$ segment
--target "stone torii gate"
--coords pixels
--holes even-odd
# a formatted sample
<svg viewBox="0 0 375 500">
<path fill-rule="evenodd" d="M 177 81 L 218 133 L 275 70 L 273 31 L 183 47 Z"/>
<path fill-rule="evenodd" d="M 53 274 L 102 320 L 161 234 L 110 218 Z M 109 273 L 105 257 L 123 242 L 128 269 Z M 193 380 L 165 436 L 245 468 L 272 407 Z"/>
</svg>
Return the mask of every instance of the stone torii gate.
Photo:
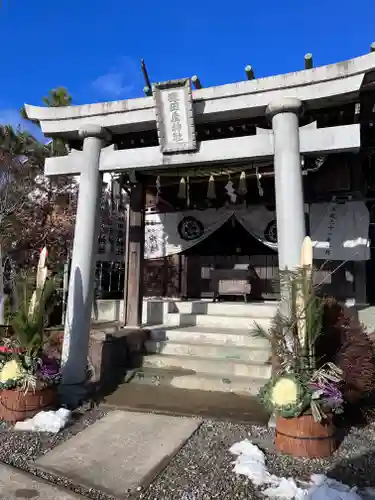
<svg viewBox="0 0 375 500">
<path fill-rule="evenodd" d="M 375 52 L 347 62 L 286 75 L 198 90 L 192 93 L 189 80 L 170 82 L 155 86 L 154 97 L 63 108 L 42 108 L 25 105 L 29 118 L 40 121 L 43 131 L 47 136 L 83 139 L 83 151 L 72 150 L 66 157 L 47 158 L 45 166 L 45 175 L 80 175 L 79 192 L 64 336 L 62 393 L 65 401 L 73 406 L 79 402 L 84 384 L 93 297 L 95 263 L 99 224 L 99 203 L 103 172 L 115 172 L 130 173 L 155 172 L 159 169 L 199 166 L 255 161 L 259 159 L 274 159 L 279 262 L 280 269 L 293 268 L 299 265 L 301 244 L 305 236 L 304 206 L 300 155 L 323 155 L 336 152 L 357 152 L 361 145 L 360 124 L 354 124 L 320 129 L 315 122 L 300 128 L 299 119 L 305 107 L 312 108 L 329 106 L 333 96 L 337 102 L 353 102 L 359 95 L 366 73 L 375 69 Z M 142 294 L 141 290 L 144 230 L 143 199 L 144 187 L 140 179 L 132 189 L 130 200 L 131 215 L 130 236 L 128 294 L 124 322 L 129 327 L 141 327 Z M 226 117 L 259 116 L 265 113 L 272 124 L 272 130 L 258 128 L 255 135 L 195 143 L 194 119 L 201 122 L 217 121 Z M 135 149 L 117 150 L 110 143 L 112 134 L 155 128 L 155 121 L 159 131 L 159 146 Z M 168 114 L 172 91 L 179 104 L 179 137 L 176 136 L 176 115 Z"/>
</svg>

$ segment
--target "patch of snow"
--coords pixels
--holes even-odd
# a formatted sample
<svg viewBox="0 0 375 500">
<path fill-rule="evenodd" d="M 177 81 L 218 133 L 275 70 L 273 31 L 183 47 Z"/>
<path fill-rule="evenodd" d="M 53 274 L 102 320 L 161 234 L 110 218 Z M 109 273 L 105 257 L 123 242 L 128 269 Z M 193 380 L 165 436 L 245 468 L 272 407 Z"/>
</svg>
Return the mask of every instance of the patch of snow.
<svg viewBox="0 0 375 500">
<path fill-rule="evenodd" d="M 265 456 L 261 450 L 249 440 L 246 439 L 242 441 L 234 444 L 229 450 L 232 454 L 238 456 L 234 462 L 234 472 L 239 475 L 243 475 L 249 478 L 254 485 L 260 487 L 266 487 L 261 491 L 267 498 L 279 498 L 291 500 L 362 500 L 356 487 L 352 488 L 346 485 L 324 475 L 319 475 L 315 474 L 311 476 L 310 482 L 306 483 L 290 478 L 280 477 L 270 474 L 267 468 Z"/>
<path fill-rule="evenodd" d="M 22 431 L 43 432 L 56 433 L 63 429 L 67 425 L 71 418 L 71 412 L 65 408 L 61 408 L 56 411 L 42 411 L 35 415 L 34 417 L 21 422 L 17 422 L 14 427 L 15 430 Z"/>
</svg>

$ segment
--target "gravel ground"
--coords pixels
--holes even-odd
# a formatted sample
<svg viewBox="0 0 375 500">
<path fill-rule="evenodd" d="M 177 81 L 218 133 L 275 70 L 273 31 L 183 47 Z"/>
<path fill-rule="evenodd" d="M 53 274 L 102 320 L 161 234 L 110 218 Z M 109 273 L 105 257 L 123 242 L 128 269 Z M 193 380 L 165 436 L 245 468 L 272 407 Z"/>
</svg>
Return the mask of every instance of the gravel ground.
<svg viewBox="0 0 375 500">
<path fill-rule="evenodd" d="M 205 421 L 199 429 L 147 490 L 140 493 L 139 500 L 207 500 L 220 499 L 224 500 L 257 499 L 264 499 L 260 492 L 245 478 L 237 476 L 233 473 L 232 456 L 228 451 L 231 445 L 244 438 L 259 439 L 269 444 L 266 449 L 268 467 L 271 472 L 283 476 L 307 479 L 311 473 L 325 473 L 347 484 L 356 485 L 360 487 L 375 486 L 375 424 L 353 430 L 345 439 L 335 456 L 328 460 L 297 459 L 274 454 L 272 450 L 272 432 L 260 427 L 223 422 Z M 42 434 L 26 432 L 15 432 L 6 423 L 0 424 L 0 460 L 14 466 L 32 473 L 53 483 L 61 485 L 94 500 L 112 500 L 109 496 L 92 489 L 88 490 L 78 487 L 69 481 L 37 470 L 32 464 L 35 459 L 105 415 L 103 411 L 86 407 L 77 412 L 74 423 L 58 435 Z"/>
<path fill-rule="evenodd" d="M 262 427 L 240 425 L 224 422 L 212 422 L 206 421 L 163 472 L 141 496 L 141 500 L 209 500 L 213 499 L 232 500 L 265 498 L 246 478 L 237 476 L 233 472 L 233 457 L 228 451 L 231 445 L 245 438 L 261 439 L 271 444 L 273 433 Z M 282 476 L 306 479 L 313 473 L 324 473 L 345 483 L 362 487 L 375 486 L 375 424 L 365 428 L 355 429 L 347 436 L 335 456 L 328 460 L 298 459 L 272 453 L 272 448 L 266 448 L 267 464 L 270 472 Z"/>
<path fill-rule="evenodd" d="M 98 409 L 90 409 L 88 405 L 74 412 L 74 419 L 71 425 L 56 435 L 47 433 L 24 432 L 14 431 L 12 426 L 4 422 L 0 422 L 0 461 L 29 472 L 50 482 L 67 488 L 80 494 L 96 500 L 112 500 L 112 498 L 97 491 L 92 489 L 90 490 L 74 485 L 71 481 L 39 470 L 33 466 L 32 462 L 55 447 L 103 417 L 107 413 Z"/>
</svg>

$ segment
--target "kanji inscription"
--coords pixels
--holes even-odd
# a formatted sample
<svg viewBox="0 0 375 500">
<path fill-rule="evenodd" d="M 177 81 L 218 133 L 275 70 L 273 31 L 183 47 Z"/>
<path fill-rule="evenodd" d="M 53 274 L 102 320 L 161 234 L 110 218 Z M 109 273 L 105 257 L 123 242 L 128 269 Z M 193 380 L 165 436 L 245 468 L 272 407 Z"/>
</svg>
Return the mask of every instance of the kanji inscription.
<svg viewBox="0 0 375 500">
<path fill-rule="evenodd" d="M 195 137 L 195 130 L 193 116 L 190 83 L 188 80 L 179 80 L 179 81 L 156 85 L 154 91 L 155 102 L 160 145 L 162 152 L 166 153 L 179 152 L 194 150 L 196 146 Z"/>
</svg>

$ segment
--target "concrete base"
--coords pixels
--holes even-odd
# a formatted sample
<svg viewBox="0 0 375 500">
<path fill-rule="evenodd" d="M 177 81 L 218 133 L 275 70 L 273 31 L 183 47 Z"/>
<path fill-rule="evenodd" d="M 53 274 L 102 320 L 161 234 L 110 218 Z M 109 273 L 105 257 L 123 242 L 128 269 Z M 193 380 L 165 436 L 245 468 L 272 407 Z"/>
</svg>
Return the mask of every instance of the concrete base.
<svg viewBox="0 0 375 500">
<path fill-rule="evenodd" d="M 94 302 L 92 314 L 92 320 L 99 322 L 115 322 L 124 323 L 124 300 L 106 299 L 99 299 Z M 152 325 L 163 324 L 170 307 L 170 299 L 143 299 L 142 318 L 142 325 Z"/>
<path fill-rule="evenodd" d="M 61 384 L 59 388 L 60 404 L 73 408 L 80 404 L 83 398 L 98 391 L 108 393 L 115 389 L 134 368 L 141 366 L 145 342 L 148 337 L 148 332 L 142 329 L 126 328 L 120 328 L 118 324 L 97 324 L 92 326 L 89 339 L 88 366 L 88 377 L 83 385 L 69 385 Z M 49 356 L 59 358 L 61 354 L 61 338 L 63 332 L 56 330 L 50 338 L 50 342 L 46 349 Z"/>
<path fill-rule="evenodd" d="M 278 304 L 276 300 L 263 303 L 250 303 L 246 304 L 239 302 L 223 302 L 213 303 L 212 299 L 183 300 L 179 299 L 163 298 L 143 298 L 142 325 L 153 325 L 168 324 L 169 316 L 175 314 L 187 319 L 199 315 L 215 316 L 247 317 L 268 318 L 272 317 Z M 92 320 L 96 322 L 106 323 L 107 322 L 116 322 L 123 323 L 124 304 L 123 300 L 113 300 L 101 299 L 95 301 L 92 313 Z M 173 319 L 169 324 L 175 324 Z"/>
<path fill-rule="evenodd" d="M 125 494 L 135 493 L 139 487 L 146 487 L 180 449 L 193 432 L 200 426 L 200 420 L 129 412 L 113 411 L 94 424 L 68 440 L 40 458 L 36 462 L 37 467 L 55 474 L 68 478 L 77 483 L 90 488 L 94 488 L 102 492 L 117 498 L 123 498 Z M 49 498 L 59 498 L 53 496 Z"/>
<path fill-rule="evenodd" d="M 173 318 L 167 318 L 171 314 L 176 314 L 183 315 L 183 319 L 187 320 L 186 315 L 211 314 L 218 315 L 216 311 L 220 310 L 220 316 L 246 316 L 246 310 L 251 310 L 254 317 L 261 318 L 270 317 L 269 312 L 274 311 L 278 304 L 277 300 L 262 304 L 251 303 L 247 304 L 223 302 L 214 304 L 211 299 L 191 300 L 184 301 L 179 299 L 173 299 L 163 298 L 159 299 L 145 298 L 143 301 L 143 316 L 142 321 L 143 325 L 164 325 Z M 96 301 L 93 308 L 92 319 L 96 322 L 123 322 L 123 300 L 110 300 L 102 299 Z M 352 308 L 354 313 L 359 315 L 359 319 L 363 322 L 369 332 L 375 331 L 375 306 L 370 306 L 366 304 L 354 301 Z"/>
</svg>

